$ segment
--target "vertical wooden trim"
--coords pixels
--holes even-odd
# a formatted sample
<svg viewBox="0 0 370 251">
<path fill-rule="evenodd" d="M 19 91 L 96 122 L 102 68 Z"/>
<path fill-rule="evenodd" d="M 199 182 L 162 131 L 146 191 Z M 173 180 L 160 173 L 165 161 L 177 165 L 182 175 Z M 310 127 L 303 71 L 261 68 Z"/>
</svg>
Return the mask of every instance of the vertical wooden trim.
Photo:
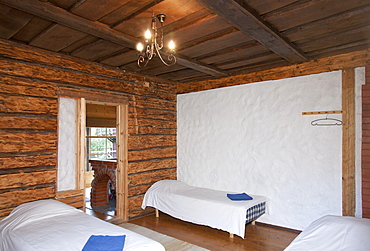
<svg viewBox="0 0 370 251">
<path fill-rule="evenodd" d="M 85 178 L 86 156 L 86 141 L 85 137 L 86 119 L 86 102 L 84 98 L 79 98 L 81 99 L 77 99 L 77 125 L 76 145 L 77 143 L 76 150 L 77 148 L 76 155 L 76 189 L 80 189 L 83 190 L 84 203 L 83 210 L 85 211 L 86 198 L 85 193 Z"/>
<path fill-rule="evenodd" d="M 117 203 L 117 207 L 116 216 L 124 220 L 128 220 L 128 174 L 127 170 L 128 162 L 127 150 L 128 130 L 128 104 L 121 104 L 117 106 L 117 122 L 117 158 Z"/>
<path fill-rule="evenodd" d="M 355 216 L 355 200 L 356 196 L 355 189 L 355 75 L 353 68 L 349 68 L 342 71 L 342 108 L 343 112 L 342 117 L 343 122 L 342 141 L 342 212 L 343 216 Z"/>
</svg>

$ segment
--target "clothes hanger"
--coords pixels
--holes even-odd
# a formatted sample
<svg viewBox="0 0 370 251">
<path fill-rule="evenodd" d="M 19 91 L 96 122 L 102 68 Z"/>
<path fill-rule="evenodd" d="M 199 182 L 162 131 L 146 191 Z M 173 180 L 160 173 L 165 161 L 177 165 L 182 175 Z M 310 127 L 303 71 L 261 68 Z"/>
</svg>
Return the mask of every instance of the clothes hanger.
<svg viewBox="0 0 370 251">
<path fill-rule="evenodd" d="M 343 125 L 343 122 L 341 120 L 332 118 L 328 118 L 328 114 L 326 117 L 326 118 L 317 119 L 312 121 L 311 124 L 313 126 L 339 126 Z"/>
</svg>

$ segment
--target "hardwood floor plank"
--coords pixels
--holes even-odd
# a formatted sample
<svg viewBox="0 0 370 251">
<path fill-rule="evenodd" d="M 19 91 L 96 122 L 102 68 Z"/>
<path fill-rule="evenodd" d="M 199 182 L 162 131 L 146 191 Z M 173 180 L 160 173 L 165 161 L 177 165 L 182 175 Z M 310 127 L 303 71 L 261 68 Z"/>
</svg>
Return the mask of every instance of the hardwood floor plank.
<svg viewBox="0 0 370 251">
<path fill-rule="evenodd" d="M 130 221 L 130 223 L 136 224 L 169 236 L 203 247 L 213 251 L 242 251 L 269 251 L 282 250 L 299 234 L 295 232 L 279 229 L 257 223 L 256 225 L 248 224 L 246 227 L 246 238 L 243 239 L 235 235 L 233 239 L 229 238 L 229 233 L 208 227 L 185 222 L 174 218 L 163 213 L 160 213 L 160 217 L 156 219 L 155 214 L 146 216 L 136 219 Z"/>
</svg>

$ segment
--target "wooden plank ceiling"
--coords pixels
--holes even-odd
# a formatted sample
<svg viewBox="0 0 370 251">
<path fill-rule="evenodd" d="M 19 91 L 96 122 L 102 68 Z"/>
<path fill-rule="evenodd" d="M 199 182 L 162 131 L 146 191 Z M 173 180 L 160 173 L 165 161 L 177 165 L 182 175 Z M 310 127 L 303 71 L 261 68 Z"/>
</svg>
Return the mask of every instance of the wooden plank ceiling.
<svg viewBox="0 0 370 251">
<path fill-rule="evenodd" d="M 65 0 L 0 0 L 0 38 L 10 40 L 51 51 L 146 75 L 156 76 L 171 81 L 185 83 L 236 75 L 304 62 L 311 60 L 369 48 L 370 40 L 370 0 L 227 0 Z M 176 46 L 177 64 L 168 67 L 155 58 L 144 68 L 138 68 L 137 61 L 136 43 L 143 40 L 143 33 L 150 26 L 153 13 L 167 15 L 164 25 L 164 41 L 175 40 Z"/>
</svg>

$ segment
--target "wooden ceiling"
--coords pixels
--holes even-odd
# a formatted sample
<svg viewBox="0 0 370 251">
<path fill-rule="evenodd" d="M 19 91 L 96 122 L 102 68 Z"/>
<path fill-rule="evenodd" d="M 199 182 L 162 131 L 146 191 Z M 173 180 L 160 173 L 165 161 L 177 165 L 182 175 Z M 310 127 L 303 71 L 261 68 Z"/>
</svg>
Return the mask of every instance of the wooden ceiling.
<svg viewBox="0 0 370 251">
<path fill-rule="evenodd" d="M 143 74 L 162 78 L 171 81 L 185 83 L 236 75 L 304 62 L 316 59 L 369 48 L 370 40 L 370 0 L 155 0 L 0 0 L 0 38 L 15 41 L 35 47 Z M 164 25 L 164 41 L 175 40 L 177 63 L 172 66 L 165 66 L 156 58 L 150 61 L 145 68 L 138 68 L 137 61 L 136 43 L 143 40 L 143 33 L 150 26 L 153 13 L 167 15 Z"/>
</svg>

